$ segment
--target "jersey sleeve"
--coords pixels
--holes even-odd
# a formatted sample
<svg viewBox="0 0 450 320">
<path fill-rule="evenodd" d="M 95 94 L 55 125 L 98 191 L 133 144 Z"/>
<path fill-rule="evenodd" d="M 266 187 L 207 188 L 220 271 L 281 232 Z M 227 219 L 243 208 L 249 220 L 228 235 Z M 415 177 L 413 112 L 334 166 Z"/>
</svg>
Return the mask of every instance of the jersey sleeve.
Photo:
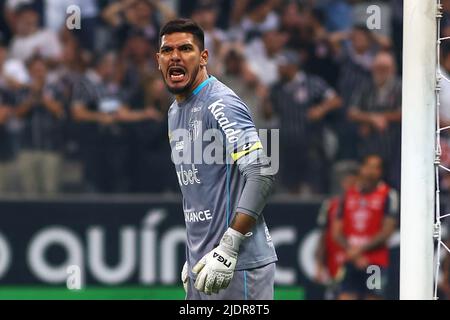
<svg viewBox="0 0 450 320">
<path fill-rule="evenodd" d="M 239 165 L 244 159 L 248 159 L 247 155 L 263 149 L 263 147 L 258 135 L 249 111 L 248 107 L 236 96 L 230 94 L 220 97 L 214 97 L 207 101 L 206 119 L 208 128 L 215 129 L 219 132 L 223 141 L 224 152 L 226 153 L 227 164 L 235 162 Z"/>
<path fill-rule="evenodd" d="M 232 96 L 215 99 L 208 105 L 207 109 L 209 123 L 208 127 L 219 130 L 223 143 L 227 163 L 236 163 L 242 176 L 245 178 L 245 184 L 240 197 L 237 208 L 237 212 L 243 213 L 258 219 L 273 189 L 274 181 L 274 176 L 270 172 L 270 160 L 263 151 L 263 147 L 256 130 L 247 107 L 238 97 Z"/>
</svg>

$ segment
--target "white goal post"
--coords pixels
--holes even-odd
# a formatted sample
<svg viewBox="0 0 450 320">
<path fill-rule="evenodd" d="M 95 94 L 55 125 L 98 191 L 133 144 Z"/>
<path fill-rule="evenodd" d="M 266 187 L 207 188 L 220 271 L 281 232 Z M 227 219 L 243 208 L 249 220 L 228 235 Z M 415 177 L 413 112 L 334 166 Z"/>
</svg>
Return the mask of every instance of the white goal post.
<svg viewBox="0 0 450 320">
<path fill-rule="evenodd" d="M 403 76 L 402 113 L 401 211 L 400 274 L 400 299 L 409 299 L 428 300 L 433 298 L 433 276 L 434 272 L 433 251 L 433 234 L 435 199 L 435 171 L 434 167 L 435 153 L 436 111 L 436 42 L 437 38 L 436 23 L 437 4 L 435 0 L 404 0 L 403 43 Z"/>
</svg>

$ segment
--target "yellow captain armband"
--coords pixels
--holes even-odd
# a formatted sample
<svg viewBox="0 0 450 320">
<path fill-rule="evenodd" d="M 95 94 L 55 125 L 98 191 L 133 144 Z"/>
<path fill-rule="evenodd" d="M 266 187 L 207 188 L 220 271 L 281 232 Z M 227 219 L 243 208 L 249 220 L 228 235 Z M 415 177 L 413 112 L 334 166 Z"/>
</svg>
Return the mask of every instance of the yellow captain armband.
<svg viewBox="0 0 450 320">
<path fill-rule="evenodd" d="M 235 149 L 231 154 L 231 158 L 235 161 L 239 160 L 239 159 L 248 154 L 256 150 L 261 149 L 263 148 L 262 143 L 259 141 L 255 142 L 253 142 L 247 143 L 240 147 Z"/>
</svg>

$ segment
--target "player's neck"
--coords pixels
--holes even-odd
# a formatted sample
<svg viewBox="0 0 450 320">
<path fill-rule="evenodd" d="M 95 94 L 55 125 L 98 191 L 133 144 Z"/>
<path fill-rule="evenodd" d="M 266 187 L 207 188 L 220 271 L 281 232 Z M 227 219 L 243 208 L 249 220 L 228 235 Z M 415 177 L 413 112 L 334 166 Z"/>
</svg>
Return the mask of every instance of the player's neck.
<svg viewBox="0 0 450 320">
<path fill-rule="evenodd" d="M 192 85 L 190 89 L 183 93 L 177 94 L 175 97 L 177 102 L 182 102 L 187 99 L 200 84 L 204 81 L 208 79 L 208 76 L 206 68 L 204 68 L 198 72 L 196 79 Z"/>
</svg>

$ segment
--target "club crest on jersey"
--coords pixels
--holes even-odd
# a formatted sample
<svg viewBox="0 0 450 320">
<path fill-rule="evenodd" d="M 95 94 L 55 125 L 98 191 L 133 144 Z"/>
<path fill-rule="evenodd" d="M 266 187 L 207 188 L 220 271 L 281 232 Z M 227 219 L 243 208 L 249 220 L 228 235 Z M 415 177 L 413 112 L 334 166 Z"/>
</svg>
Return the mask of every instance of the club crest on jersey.
<svg viewBox="0 0 450 320">
<path fill-rule="evenodd" d="M 189 137 L 190 141 L 192 141 L 196 140 L 199 136 L 201 129 L 201 121 L 195 119 L 191 119 L 188 124 Z"/>
<path fill-rule="evenodd" d="M 184 141 L 180 141 L 176 142 L 175 146 L 175 150 L 178 151 L 182 151 L 184 148 Z"/>
</svg>

